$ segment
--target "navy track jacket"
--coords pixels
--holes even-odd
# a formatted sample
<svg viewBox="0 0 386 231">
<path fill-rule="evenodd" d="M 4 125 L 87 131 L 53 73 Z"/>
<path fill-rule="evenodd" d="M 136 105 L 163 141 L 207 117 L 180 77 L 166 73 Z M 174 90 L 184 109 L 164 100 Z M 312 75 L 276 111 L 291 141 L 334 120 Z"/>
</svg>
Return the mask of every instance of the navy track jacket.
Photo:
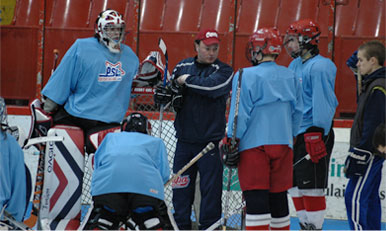
<svg viewBox="0 0 386 231">
<path fill-rule="evenodd" d="M 185 73 L 190 75 L 186 80 L 185 87 L 183 93 L 183 105 L 181 110 L 177 113 L 174 125 L 176 130 L 176 137 L 182 141 L 192 143 L 202 143 L 219 140 L 225 135 L 226 117 L 225 118 L 226 108 L 226 103 L 230 93 L 233 74 L 233 68 L 217 59 L 213 64 L 203 64 L 196 62 L 195 56 L 181 61 L 176 66 L 173 71 L 172 78 L 177 78 Z"/>
</svg>

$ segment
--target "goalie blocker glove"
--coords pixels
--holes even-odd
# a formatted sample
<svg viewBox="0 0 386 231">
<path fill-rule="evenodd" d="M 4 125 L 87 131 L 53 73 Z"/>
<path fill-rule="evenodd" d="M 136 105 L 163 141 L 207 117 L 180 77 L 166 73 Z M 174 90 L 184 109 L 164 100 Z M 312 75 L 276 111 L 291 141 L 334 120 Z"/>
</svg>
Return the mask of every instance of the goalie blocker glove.
<svg viewBox="0 0 386 231">
<path fill-rule="evenodd" d="M 308 129 L 304 135 L 305 147 L 307 152 L 310 156 L 312 162 L 314 163 L 318 163 L 320 159 L 327 155 L 327 153 L 324 141 L 323 142 L 323 137 L 324 129 L 316 127 L 312 127 Z"/>
<path fill-rule="evenodd" d="M 183 100 L 183 87 L 179 85 L 176 81 L 177 80 L 173 80 L 170 85 L 165 86 L 161 85 L 158 85 L 155 90 L 154 99 L 154 101 L 157 106 L 162 104 L 164 105 L 170 102 L 172 103 L 173 110 L 174 109 L 177 113 L 182 108 Z"/>
<path fill-rule="evenodd" d="M 168 103 L 172 100 L 172 93 L 173 93 L 168 86 L 158 85 L 157 86 L 155 90 L 154 97 L 154 101 L 157 106 L 160 105 L 164 105 Z"/>
<path fill-rule="evenodd" d="M 239 139 L 236 138 L 236 143 L 234 144 L 231 143 L 232 139 L 227 137 L 224 137 L 221 141 L 219 145 L 219 147 L 221 158 L 223 162 L 227 167 L 232 168 L 236 168 L 238 165 L 240 159 L 239 146 Z"/>
<path fill-rule="evenodd" d="M 366 150 L 355 148 L 353 148 L 353 152 L 350 152 L 345 161 L 345 165 L 344 170 L 346 177 L 348 178 L 356 176 L 363 176 L 366 172 L 368 166 L 372 156 L 372 153 Z"/>
</svg>

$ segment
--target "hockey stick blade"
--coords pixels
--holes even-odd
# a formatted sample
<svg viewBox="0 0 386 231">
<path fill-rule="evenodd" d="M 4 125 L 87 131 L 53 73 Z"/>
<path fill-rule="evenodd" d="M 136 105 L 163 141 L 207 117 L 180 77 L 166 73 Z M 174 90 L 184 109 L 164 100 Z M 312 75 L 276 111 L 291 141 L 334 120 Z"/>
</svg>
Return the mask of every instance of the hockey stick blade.
<svg viewBox="0 0 386 231">
<path fill-rule="evenodd" d="M 159 38 L 159 47 L 163 53 L 165 56 L 167 52 L 167 50 L 166 45 L 162 38 Z"/>
<path fill-rule="evenodd" d="M 196 162 L 205 154 L 214 148 L 215 146 L 211 141 L 204 149 L 191 160 L 181 169 L 170 179 L 165 183 L 164 187 L 166 187 L 178 177 L 190 167 Z"/>
</svg>

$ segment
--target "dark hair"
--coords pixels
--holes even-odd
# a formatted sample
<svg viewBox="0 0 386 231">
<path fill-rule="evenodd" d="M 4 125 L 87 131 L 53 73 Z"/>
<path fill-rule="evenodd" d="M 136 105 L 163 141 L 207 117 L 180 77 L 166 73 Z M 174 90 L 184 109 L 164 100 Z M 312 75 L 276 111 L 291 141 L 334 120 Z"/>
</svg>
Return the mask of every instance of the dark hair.
<svg viewBox="0 0 386 231">
<path fill-rule="evenodd" d="M 383 124 L 378 125 L 374 132 L 373 139 L 373 145 L 376 150 L 379 146 L 386 146 L 386 141 L 385 134 L 386 132 L 385 123 L 381 123 Z"/>
<path fill-rule="evenodd" d="M 383 43 L 381 41 L 377 40 L 373 40 L 365 43 L 360 46 L 359 46 L 358 50 L 363 50 L 365 51 L 364 54 L 365 57 L 368 61 L 371 57 L 375 57 L 377 59 L 380 66 L 383 66 L 385 59 L 385 47 Z"/>
</svg>

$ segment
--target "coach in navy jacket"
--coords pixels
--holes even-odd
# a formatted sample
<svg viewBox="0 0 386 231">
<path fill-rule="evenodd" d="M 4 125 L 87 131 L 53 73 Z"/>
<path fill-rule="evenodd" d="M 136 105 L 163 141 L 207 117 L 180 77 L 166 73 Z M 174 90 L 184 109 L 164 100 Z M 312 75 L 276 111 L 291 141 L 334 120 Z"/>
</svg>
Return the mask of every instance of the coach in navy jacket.
<svg viewBox="0 0 386 231">
<path fill-rule="evenodd" d="M 173 71 L 172 78 L 179 84 L 183 86 L 181 105 L 172 104 L 177 112 L 174 125 L 176 130 L 177 144 L 173 167 L 173 173 L 177 172 L 205 147 L 209 141 L 214 142 L 216 147 L 209 153 L 204 156 L 173 183 L 173 203 L 175 210 L 174 217 L 179 228 L 185 230 L 192 230 L 190 218 L 194 197 L 196 176 L 198 171 L 200 175 L 201 204 L 200 209 L 199 229 L 206 229 L 221 218 L 222 173 L 223 166 L 219 157 L 218 144 L 225 134 L 226 118 L 225 119 L 226 104 L 231 88 L 233 71 L 231 67 L 217 59 L 219 48 L 219 36 L 216 30 L 207 29 L 200 32 L 197 36 L 195 42 L 196 57 L 188 58 L 178 63 Z"/>
</svg>

